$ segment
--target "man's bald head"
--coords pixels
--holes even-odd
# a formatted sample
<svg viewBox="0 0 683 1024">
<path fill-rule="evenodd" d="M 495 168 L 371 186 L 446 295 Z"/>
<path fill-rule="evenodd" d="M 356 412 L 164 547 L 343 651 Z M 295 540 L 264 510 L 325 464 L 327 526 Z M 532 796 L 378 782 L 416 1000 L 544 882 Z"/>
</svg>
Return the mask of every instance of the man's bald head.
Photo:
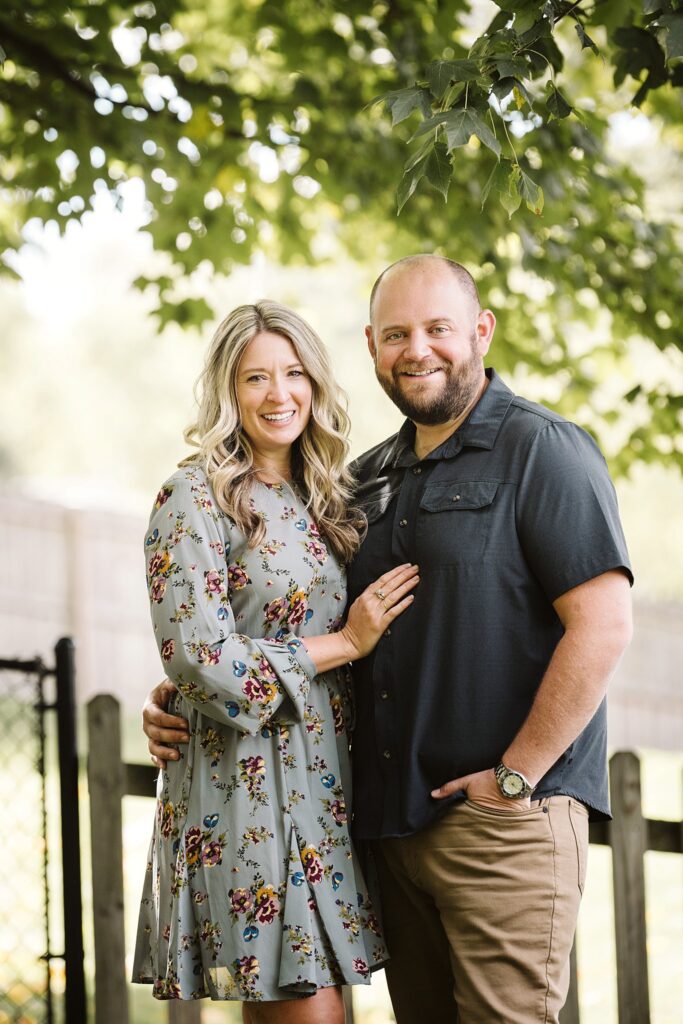
<svg viewBox="0 0 683 1024">
<path fill-rule="evenodd" d="M 370 321 L 373 325 L 373 319 L 375 300 L 380 287 L 385 278 L 400 270 L 412 267 L 428 268 L 430 264 L 445 266 L 452 272 L 463 292 L 472 300 L 476 312 L 480 312 L 481 306 L 477 286 L 472 276 L 464 266 L 444 256 L 433 254 L 415 254 L 398 260 L 385 269 L 379 276 L 373 286 L 370 298 Z"/>
</svg>

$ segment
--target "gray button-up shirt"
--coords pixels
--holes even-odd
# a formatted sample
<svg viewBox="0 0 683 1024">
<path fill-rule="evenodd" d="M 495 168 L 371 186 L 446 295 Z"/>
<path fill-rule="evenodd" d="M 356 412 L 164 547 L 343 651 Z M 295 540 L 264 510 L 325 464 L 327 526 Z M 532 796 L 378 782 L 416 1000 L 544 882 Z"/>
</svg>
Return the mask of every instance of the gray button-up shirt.
<svg viewBox="0 0 683 1024">
<path fill-rule="evenodd" d="M 570 589 L 611 569 L 622 569 L 633 582 L 615 494 L 601 451 L 585 431 L 545 408 L 515 396 L 493 370 L 488 370 L 489 385 L 465 423 L 423 461 L 414 454 L 415 427 L 407 421 L 399 433 L 362 456 L 353 466 L 358 482 L 358 501 L 369 517 L 369 533 L 349 572 L 350 601 L 382 573 L 402 562 L 417 562 L 421 578 L 413 604 L 388 629 L 372 654 L 354 665 L 357 710 L 354 737 L 354 831 L 357 839 L 410 834 L 433 822 L 454 800 L 434 801 L 429 791 L 453 778 L 495 766 L 524 721 L 563 628 L 551 602 Z M 534 795 L 569 794 L 585 803 L 597 819 L 610 816 L 606 768 L 606 711 L 604 701 L 589 724 L 540 782 Z"/>
</svg>

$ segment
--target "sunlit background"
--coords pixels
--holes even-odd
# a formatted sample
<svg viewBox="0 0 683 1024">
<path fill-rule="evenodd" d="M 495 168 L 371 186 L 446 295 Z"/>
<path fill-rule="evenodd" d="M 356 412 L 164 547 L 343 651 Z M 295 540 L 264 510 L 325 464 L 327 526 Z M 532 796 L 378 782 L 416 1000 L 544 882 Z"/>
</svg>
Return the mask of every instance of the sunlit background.
<svg viewBox="0 0 683 1024">
<path fill-rule="evenodd" d="M 118 204 L 103 186 L 79 221 L 72 219 L 61 234 L 56 222 L 30 221 L 12 264 L 20 279 L 0 281 L 0 537 L 3 571 L 0 581 L 0 657 L 50 656 L 59 635 L 73 634 L 78 646 L 78 684 L 81 709 L 95 692 L 114 692 L 124 711 L 123 755 L 127 760 L 147 760 L 138 712 L 147 691 L 162 675 L 148 619 L 141 543 L 149 510 L 159 486 L 186 453 L 182 434 L 193 413 L 193 387 L 214 325 L 235 305 L 266 297 L 290 304 L 313 324 L 330 350 L 338 379 L 348 396 L 354 456 L 395 431 L 402 420 L 376 384 L 363 333 L 371 284 L 382 267 L 381 244 L 359 242 L 359 260 L 352 260 L 339 242 L 334 225 L 321 225 L 314 241 L 319 266 L 279 266 L 267 248 L 228 276 L 211 276 L 200 267 L 178 285 L 178 294 L 204 298 L 214 313 L 213 324 L 183 329 L 171 322 L 160 331 L 154 314 L 159 295 L 153 285 L 140 289 L 133 282 L 167 272 L 167 259 L 152 250 L 144 185 L 135 177 L 122 187 Z M 615 482 L 635 572 L 636 640 L 613 687 L 613 743 L 637 749 L 643 760 L 643 811 L 648 818 L 682 818 L 683 698 L 681 690 L 683 582 L 683 480 L 678 471 L 642 461 Z M 565 340 L 571 353 L 588 352 L 597 386 L 593 397 L 595 416 L 621 412 L 601 434 L 608 457 L 616 455 L 643 410 L 618 405 L 625 389 L 640 383 L 652 390 L 663 380 L 672 391 L 683 386 L 681 348 L 661 351 L 636 338 L 618 363 L 609 355 L 611 322 L 592 291 L 583 296 L 585 322 L 567 324 Z M 646 854 L 649 961 L 653 1024 L 678 1024 L 683 999 L 683 881 L 676 855 Z M 582 1023 L 617 1024 L 610 850 L 592 847 L 578 936 Z M 610 154 L 647 178 L 649 213 L 683 224 L 683 190 L 680 155 L 656 118 L 622 109 L 610 118 Z M 128 948 L 131 952 L 153 809 L 152 801 L 129 798 L 124 802 L 125 900 Z M 355 1009 L 360 1024 L 388 1024 L 393 1018 L 381 975 L 370 988 L 354 991 Z M 505 372 L 507 382 L 527 398 L 558 403 L 564 383 L 535 375 L 522 365 Z M 248 156 L 264 184 L 276 181 L 288 157 L 254 141 Z M 130 987 L 133 1024 L 166 1020 L 166 1012 L 143 987 Z M 87 968 L 92 989 L 93 955 L 87 820 L 83 844 Z M 553 285 L 518 270 L 511 280 L 517 294 L 531 299 Z M 206 1024 L 240 1019 L 237 1007 L 203 1003 Z M 116 40 L 122 57 L 135 61 L 136 35 L 123 29 Z M 161 79 L 146 96 L 150 104 L 175 101 Z M 320 185 L 303 174 L 294 182 L 298 196 L 314 196 Z M 491 5 L 482 4 L 470 27 L 473 35 L 484 23 Z M 484 279 L 482 299 L 495 310 L 507 296 L 487 293 Z M 507 339 L 498 335 L 488 361 L 494 367 Z M 73 154 L 64 153 L 60 170 L 66 179 L 73 170 Z M 513 232 L 499 243 L 514 256 L 518 242 Z M 459 259 L 457 228 L 445 254 Z M 0 898 L 11 899 L 11 879 L 1 880 Z M 104 160 L 104 152 L 94 145 L 90 157 L 94 167 Z M 389 52 L 378 47 L 372 59 L 381 66 Z M 85 756 L 87 743 L 82 720 L 79 743 Z M 21 807 L 10 807 L 10 820 L 21 820 Z M 111 100 L 102 85 L 102 115 Z M 680 329 L 670 318 L 660 328 Z M 178 250 L 191 243 L 179 234 Z"/>
</svg>

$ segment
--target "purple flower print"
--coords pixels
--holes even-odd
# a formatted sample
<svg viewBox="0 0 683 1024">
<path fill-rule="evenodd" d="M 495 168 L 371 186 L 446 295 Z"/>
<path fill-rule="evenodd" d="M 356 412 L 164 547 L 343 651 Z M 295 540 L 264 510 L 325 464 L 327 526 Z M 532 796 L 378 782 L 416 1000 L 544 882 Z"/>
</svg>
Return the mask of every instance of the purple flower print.
<svg viewBox="0 0 683 1024">
<path fill-rule="evenodd" d="M 331 802 L 330 806 L 330 810 L 334 818 L 335 822 L 339 825 L 347 821 L 347 817 L 346 806 L 343 800 L 338 800 L 338 799 Z"/>
<path fill-rule="evenodd" d="M 199 827 L 193 826 L 186 831 L 185 838 L 185 852 L 188 865 L 194 865 L 198 860 L 200 855 L 201 843 L 201 831 Z"/>
<path fill-rule="evenodd" d="M 203 864 L 210 867 L 220 864 L 222 860 L 222 851 L 219 842 L 214 840 L 208 843 L 202 848 L 201 857 Z"/>
<path fill-rule="evenodd" d="M 221 594 L 223 591 L 223 585 L 222 574 L 215 570 L 211 570 L 204 573 L 204 577 L 207 594 Z"/>
<path fill-rule="evenodd" d="M 275 698 L 277 694 L 277 688 L 273 683 L 265 682 L 256 677 L 250 676 L 245 679 L 242 685 L 242 690 L 249 700 L 256 703 L 266 704 L 272 702 Z"/>
<path fill-rule="evenodd" d="M 328 553 L 326 548 L 320 541 L 312 540 L 305 545 L 307 550 L 320 565 L 324 564 L 328 557 Z"/>
<path fill-rule="evenodd" d="M 163 661 L 169 662 L 173 657 L 175 649 L 175 640 L 171 638 L 169 639 L 162 639 L 161 647 L 160 651 Z"/>
<path fill-rule="evenodd" d="M 283 597 L 279 597 L 264 606 L 264 614 L 266 621 L 271 622 L 279 621 L 283 615 L 288 606 L 287 600 Z"/>
<path fill-rule="evenodd" d="M 242 888 L 238 889 L 230 890 L 228 894 L 233 912 L 240 914 L 246 913 L 252 908 L 253 904 L 252 893 L 247 889 Z"/>
<path fill-rule="evenodd" d="M 297 591 L 290 599 L 290 609 L 285 621 L 290 625 L 297 625 L 303 623 L 307 609 L 307 603 L 305 595 L 303 591 Z"/>
<path fill-rule="evenodd" d="M 272 886 L 262 886 L 257 891 L 256 895 L 254 916 L 256 921 L 262 924 L 269 924 L 273 922 L 280 912 L 280 904 L 278 896 Z"/>
<path fill-rule="evenodd" d="M 305 875 L 308 881 L 313 884 L 319 883 L 323 878 L 323 868 L 322 863 L 315 847 L 309 846 L 302 851 L 301 857 L 304 867 Z"/>
<path fill-rule="evenodd" d="M 243 568 L 238 564 L 233 564 L 228 567 L 228 582 L 231 590 L 239 590 L 245 587 L 251 581 Z"/>
<path fill-rule="evenodd" d="M 245 978 L 250 977 L 257 977 L 260 972 L 260 966 L 258 958 L 254 956 L 246 956 L 235 960 L 232 965 L 236 973 Z"/>
</svg>

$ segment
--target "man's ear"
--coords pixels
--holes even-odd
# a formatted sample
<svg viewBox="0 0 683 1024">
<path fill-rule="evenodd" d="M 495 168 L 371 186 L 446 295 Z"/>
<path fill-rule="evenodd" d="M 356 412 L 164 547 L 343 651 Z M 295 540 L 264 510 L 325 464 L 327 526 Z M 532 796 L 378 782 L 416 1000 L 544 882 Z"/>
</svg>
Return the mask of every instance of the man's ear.
<svg viewBox="0 0 683 1024">
<path fill-rule="evenodd" d="M 478 351 L 483 358 L 486 355 L 491 344 L 496 324 L 496 318 L 492 311 L 488 309 L 482 309 L 477 318 L 476 330 Z"/>
<path fill-rule="evenodd" d="M 373 335 L 372 326 L 368 324 L 365 328 L 365 334 L 367 341 L 369 351 L 374 363 L 376 357 L 376 348 Z"/>
</svg>

